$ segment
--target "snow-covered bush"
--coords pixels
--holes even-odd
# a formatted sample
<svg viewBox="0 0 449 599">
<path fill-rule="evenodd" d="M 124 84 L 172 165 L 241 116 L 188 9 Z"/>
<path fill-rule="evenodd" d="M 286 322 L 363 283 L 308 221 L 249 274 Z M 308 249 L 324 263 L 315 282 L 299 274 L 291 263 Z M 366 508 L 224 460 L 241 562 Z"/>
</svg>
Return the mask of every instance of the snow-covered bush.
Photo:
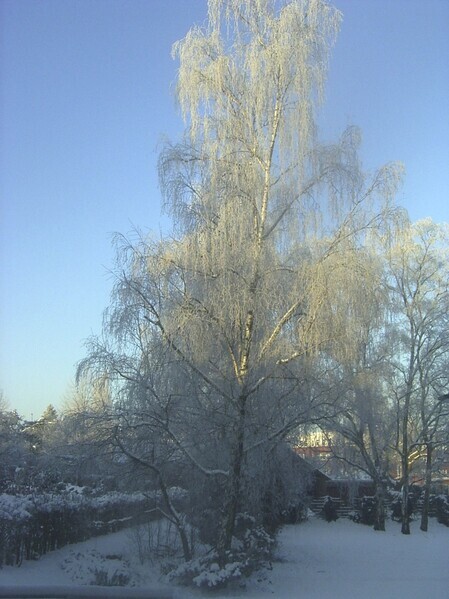
<svg viewBox="0 0 449 599">
<path fill-rule="evenodd" d="M 4 564 L 9 565 L 20 564 L 23 559 L 23 554 L 21 548 L 21 539 L 26 535 L 33 517 L 32 514 L 33 506 L 31 501 L 27 498 L 2 494 L 0 497 L 0 567 Z"/>
<path fill-rule="evenodd" d="M 205 555 L 180 565 L 168 575 L 169 580 L 186 585 L 193 585 L 204 588 L 221 588 L 257 570 L 270 561 L 275 544 L 274 538 L 261 526 L 257 526 L 253 517 L 246 513 L 237 515 L 236 522 L 235 536 L 231 550 L 227 551 L 225 555 L 220 557 L 218 552 L 214 550 Z"/>
<path fill-rule="evenodd" d="M 302 500 L 303 499 L 299 499 L 295 502 L 291 502 L 281 511 L 280 518 L 282 524 L 296 524 L 302 522 L 307 519 L 307 508 L 305 504 Z"/>
<path fill-rule="evenodd" d="M 123 559 L 121 555 L 102 555 L 97 550 L 93 549 L 83 553 L 71 551 L 69 555 L 62 561 L 61 568 L 69 575 L 73 582 L 77 583 L 104 586 L 127 586 L 131 577 L 129 569 L 129 563 Z"/>
<path fill-rule="evenodd" d="M 374 525 L 376 517 L 376 513 L 377 501 L 375 496 L 362 496 L 360 504 L 360 517 L 359 522 L 363 524 L 370 525 Z"/>
<path fill-rule="evenodd" d="M 31 513 L 33 506 L 31 499 L 27 497 L 20 497 L 4 494 L 0 494 L 0 519 L 7 521 L 12 521 L 18 522 L 25 521 L 31 518 Z"/>
<path fill-rule="evenodd" d="M 323 506 L 323 516 L 327 522 L 336 521 L 338 518 L 337 506 L 330 496 L 326 496 Z"/>
<path fill-rule="evenodd" d="M 392 498 L 391 503 L 391 508 L 392 512 L 391 515 L 391 519 L 400 522 L 402 519 L 402 493 L 397 491 L 391 493 Z M 408 506 L 408 518 L 410 522 L 415 508 L 415 503 L 414 494 L 409 494 L 407 506 Z"/>
<path fill-rule="evenodd" d="M 434 502 L 436 509 L 436 514 L 438 522 L 449 526 L 449 496 L 441 494 L 436 496 Z"/>
<path fill-rule="evenodd" d="M 207 555 L 197 558 L 181 565 L 171 572 L 168 577 L 170 581 L 175 581 L 179 584 L 188 585 L 195 585 L 199 587 L 214 588 L 221 588 L 230 582 L 242 576 L 241 564 L 237 562 L 229 562 L 220 568 L 218 555 L 215 551 Z"/>
</svg>

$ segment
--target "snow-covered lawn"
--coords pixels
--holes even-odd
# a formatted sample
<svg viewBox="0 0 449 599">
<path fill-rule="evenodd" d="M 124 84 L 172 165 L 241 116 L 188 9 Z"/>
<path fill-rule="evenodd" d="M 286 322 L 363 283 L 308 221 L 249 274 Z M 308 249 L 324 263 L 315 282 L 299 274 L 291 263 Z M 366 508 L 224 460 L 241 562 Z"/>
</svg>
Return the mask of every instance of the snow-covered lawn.
<svg viewBox="0 0 449 599">
<path fill-rule="evenodd" d="M 388 521 L 386 533 L 376 533 L 371 528 L 345 520 L 330 523 L 314 518 L 303 524 L 284 527 L 280 535 L 277 553 L 278 559 L 270 570 L 259 573 L 247 582 L 246 589 L 223 590 L 212 595 L 217 598 L 242 597 L 249 599 L 273 598 L 278 599 L 349 599 L 362 597 L 366 599 L 449 599 L 449 529 L 431 519 L 429 533 L 422 533 L 417 522 L 412 523 L 412 534 L 408 536 L 401 535 L 399 524 Z M 157 566 L 139 563 L 136 544 L 130 531 L 116 533 L 67 547 L 47 555 L 35 562 L 25 562 L 20 568 L 4 567 L 0 572 L 0 587 L 8 585 L 48 585 L 89 584 L 95 571 L 116 571 L 129 578 L 137 586 L 164 585 Z M 174 594 L 178 599 L 204 597 L 203 592 L 177 588 Z"/>
<path fill-rule="evenodd" d="M 431 519 L 429 533 L 421 533 L 418 522 L 412 523 L 412 534 L 406 537 L 400 533 L 400 526 L 395 522 L 388 522 L 386 533 L 374 532 L 371 528 L 342 519 L 332 523 L 327 523 L 320 519 L 313 519 L 299 526 L 286 526 L 280 537 L 279 555 L 282 561 L 274 565 L 266 581 L 247 593 L 247 599 L 274 597 L 278 599 L 355 599 L 449 599 L 449 529 Z"/>
</svg>

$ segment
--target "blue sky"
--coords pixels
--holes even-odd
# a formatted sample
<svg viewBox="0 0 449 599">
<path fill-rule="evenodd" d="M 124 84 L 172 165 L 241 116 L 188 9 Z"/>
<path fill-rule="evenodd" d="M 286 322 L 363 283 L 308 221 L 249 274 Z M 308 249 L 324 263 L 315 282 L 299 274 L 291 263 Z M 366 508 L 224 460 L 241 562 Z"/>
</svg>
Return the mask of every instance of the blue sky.
<svg viewBox="0 0 449 599">
<path fill-rule="evenodd" d="M 40 415 L 49 402 L 60 408 L 74 376 L 75 365 L 84 355 L 83 341 L 92 333 L 100 332 L 102 311 L 107 305 L 112 282 L 108 270 L 113 264 L 112 233 L 128 233 L 135 226 L 157 232 L 167 230 L 168 220 L 162 217 L 156 170 L 158 147 L 165 136 L 176 140 L 183 127 L 172 96 L 177 67 L 170 57 L 171 43 L 184 36 L 191 25 L 206 20 L 206 0 L 1 0 L 0 5 L 1 39 L 0 251 L 0 386 L 11 406 L 27 417 Z M 391 160 L 402 160 L 408 173 L 398 199 L 414 220 L 430 215 L 435 221 L 449 221 L 449 2 L 442 0 L 334 0 L 334 4 L 344 13 L 344 22 L 332 58 L 325 104 L 319 119 L 324 139 L 335 139 L 346 126 L 354 123 L 363 129 L 363 160 L 369 169 Z"/>
</svg>

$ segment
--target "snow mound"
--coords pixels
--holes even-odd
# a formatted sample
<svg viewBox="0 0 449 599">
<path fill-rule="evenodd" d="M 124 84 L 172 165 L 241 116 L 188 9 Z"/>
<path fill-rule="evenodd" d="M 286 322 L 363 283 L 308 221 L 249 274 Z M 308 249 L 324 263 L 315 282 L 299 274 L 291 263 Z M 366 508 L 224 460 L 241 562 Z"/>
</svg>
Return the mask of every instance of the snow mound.
<svg viewBox="0 0 449 599">
<path fill-rule="evenodd" d="M 70 551 L 69 555 L 62 560 L 61 565 L 62 570 L 66 572 L 72 581 L 84 585 L 123 586 L 129 585 L 131 577 L 129 563 L 125 560 L 123 560 L 121 555 L 103 555 L 95 549 L 81 552 Z"/>
</svg>

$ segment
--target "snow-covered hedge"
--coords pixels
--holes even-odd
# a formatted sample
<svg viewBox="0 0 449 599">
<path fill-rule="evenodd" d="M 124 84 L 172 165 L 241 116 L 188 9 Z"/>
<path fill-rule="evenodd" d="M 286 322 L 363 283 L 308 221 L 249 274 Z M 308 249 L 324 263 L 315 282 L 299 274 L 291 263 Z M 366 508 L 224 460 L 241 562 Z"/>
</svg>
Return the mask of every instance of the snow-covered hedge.
<svg viewBox="0 0 449 599">
<path fill-rule="evenodd" d="M 92 536 L 120 529 L 143 518 L 149 519 L 150 515 L 148 511 L 156 505 L 158 497 L 148 497 L 141 493 L 126 494 L 122 493 L 110 493 L 97 497 L 89 496 L 71 489 L 61 493 L 38 493 L 26 495 L 0 494 L 0 565 L 19 565 L 24 560 L 35 559 L 49 551 L 68 544 L 84 540 Z"/>
</svg>

